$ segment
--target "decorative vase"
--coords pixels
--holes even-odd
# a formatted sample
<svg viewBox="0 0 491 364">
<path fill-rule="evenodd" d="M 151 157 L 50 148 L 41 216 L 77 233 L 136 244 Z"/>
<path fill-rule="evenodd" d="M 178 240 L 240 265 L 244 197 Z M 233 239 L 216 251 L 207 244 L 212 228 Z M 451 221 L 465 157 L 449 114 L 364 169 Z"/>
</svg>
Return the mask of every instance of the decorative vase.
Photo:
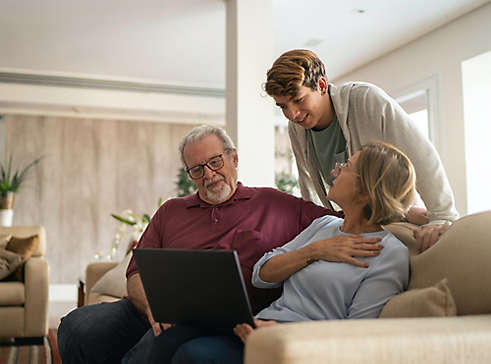
<svg viewBox="0 0 491 364">
<path fill-rule="evenodd" d="M 0 226 L 12 226 L 13 218 L 13 209 L 0 209 Z"/>
<path fill-rule="evenodd" d="M 0 195 L 0 226 L 12 226 L 13 216 L 14 194 L 13 192 L 9 191 L 4 195 Z"/>
<path fill-rule="evenodd" d="M 13 209 L 14 203 L 14 192 L 8 191 L 4 194 L 0 194 L 0 209 L 9 209 L 9 210 Z"/>
</svg>

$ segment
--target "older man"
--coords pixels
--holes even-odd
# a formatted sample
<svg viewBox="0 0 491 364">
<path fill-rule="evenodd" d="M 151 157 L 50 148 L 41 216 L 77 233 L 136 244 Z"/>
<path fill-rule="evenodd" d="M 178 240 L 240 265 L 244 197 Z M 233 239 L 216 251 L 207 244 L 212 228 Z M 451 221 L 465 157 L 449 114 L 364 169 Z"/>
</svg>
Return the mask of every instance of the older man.
<svg viewBox="0 0 491 364">
<path fill-rule="evenodd" d="M 279 291 L 253 288 L 250 282 L 253 265 L 264 253 L 291 240 L 315 219 L 326 214 L 335 214 L 329 210 L 271 188 L 252 188 L 244 186 L 237 180 L 238 155 L 233 142 L 221 128 L 202 126 L 193 129 L 183 140 L 180 147 L 181 157 L 189 175 L 198 187 L 198 193 L 187 197 L 168 200 L 155 214 L 139 242 L 139 248 L 233 249 L 237 251 L 254 314 L 278 297 Z M 132 259 L 127 271 L 128 297 L 115 303 L 86 306 L 73 311 L 62 319 L 58 333 L 60 354 L 64 364 L 79 363 L 111 363 L 128 362 L 150 362 L 149 354 L 152 347 L 158 344 L 158 335 L 170 325 L 154 322 L 135 263 Z M 346 237 L 342 249 L 334 241 L 332 245 L 333 260 L 349 261 L 353 264 L 362 264 L 353 256 L 370 256 L 377 247 L 375 239 L 365 239 L 358 236 Z M 183 362 L 188 361 L 176 354 L 173 362 Z M 223 341 L 219 338 L 220 350 L 223 351 Z M 215 336 L 209 335 L 212 342 Z"/>
</svg>

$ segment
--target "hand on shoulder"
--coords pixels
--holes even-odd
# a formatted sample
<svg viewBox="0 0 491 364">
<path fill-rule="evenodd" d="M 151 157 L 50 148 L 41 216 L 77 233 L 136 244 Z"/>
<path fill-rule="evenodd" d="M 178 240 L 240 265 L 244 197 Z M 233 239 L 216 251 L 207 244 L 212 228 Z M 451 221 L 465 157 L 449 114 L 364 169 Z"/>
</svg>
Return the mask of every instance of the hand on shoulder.
<svg viewBox="0 0 491 364">
<path fill-rule="evenodd" d="M 413 232 L 420 253 L 424 251 L 434 245 L 440 238 L 450 227 L 450 222 L 446 222 L 442 224 L 426 225 L 421 227 Z"/>
</svg>

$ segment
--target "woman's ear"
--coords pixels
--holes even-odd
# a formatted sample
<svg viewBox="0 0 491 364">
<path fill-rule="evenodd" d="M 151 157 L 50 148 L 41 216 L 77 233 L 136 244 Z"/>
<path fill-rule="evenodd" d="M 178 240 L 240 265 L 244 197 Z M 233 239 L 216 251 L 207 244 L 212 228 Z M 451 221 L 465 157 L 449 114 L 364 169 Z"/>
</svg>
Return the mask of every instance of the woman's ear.
<svg viewBox="0 0 491 364">
<path fill-rule="evenodd" d="M 360 185 L 360 181 L 358 179 L 357 189 L 358 191 L 356 199 L 356 202 L 360 204 L 361 205 L 367 205 L 368 207 L 368 203 L 370 199 L 368 192 L 363 190 Z"/>
</svg>

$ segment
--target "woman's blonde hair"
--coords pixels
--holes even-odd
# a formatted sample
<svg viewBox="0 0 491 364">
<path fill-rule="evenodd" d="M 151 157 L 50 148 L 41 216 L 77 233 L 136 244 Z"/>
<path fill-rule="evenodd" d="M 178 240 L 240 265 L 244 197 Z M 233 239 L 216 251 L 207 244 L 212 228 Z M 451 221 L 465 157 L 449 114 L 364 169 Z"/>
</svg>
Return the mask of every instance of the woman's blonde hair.
<svg viewBox="0 0 491 364">
<path fill-rule="evenodd" d="M 364 214 L 370 223 L 377 224 L 387 224 L 396 221 L 400 221 L 405 215 L 414 198 L 416 177 L 413 165 L 407 156 L 401 151 L 392 145 L 382 142 L 373 142 L 362 146 L 356 165 L 356 168 L 359 179 L 361 192 L 367 194 L 369 198 L 368 204 L 364 207 Z"/>
<path fill-rule="evenodd" d="M 271 96 L 288 96 L 295 97 L 300 86 L 305 86 L 310 88 L 314 91 L 318 89 L 318 81 L 320 77 L 326 77 L 325 69 L 324 65 L 314 52 L 308 50 L 298 49 L 289 51 L 281 55 L 273 64 L 271 68 L 267 73 L 267 80 L 264 85 L 265 91 Z"/>
</svg>

